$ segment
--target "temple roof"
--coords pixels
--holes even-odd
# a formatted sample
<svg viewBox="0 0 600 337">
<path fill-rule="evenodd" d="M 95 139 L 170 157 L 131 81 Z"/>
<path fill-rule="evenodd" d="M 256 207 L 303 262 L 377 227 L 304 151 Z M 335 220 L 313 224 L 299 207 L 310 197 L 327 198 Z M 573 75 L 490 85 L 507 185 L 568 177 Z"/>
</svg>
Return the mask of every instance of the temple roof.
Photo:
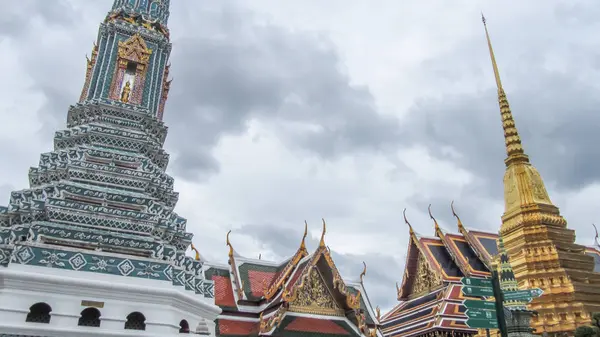
<svg viewBox="0 0 600 337">
<path fill-rule="evenodd" d="M 461 292 L 460 281 L 461 277 L 490 277 L 491 258 L 498 253 L 497 243 L 498 235 L 465 227 L 456 214 L 458 231 L 454 233 L 441 229 L 437 221 L 430 213 L 435 231 L 435 237 L 427 237 L 416 233 L 405 216 L 405 221 L 409 227 L 410 235 L 404 274 L 401 284 L 397 286 L 397 295 L 400 303 L 381 318 L 381 329 L 384 336 L 411 336 L 441 330 L 461 330 L 467 332 L 476 331 L 464 325 L 467 319 L 462 301 L 466 298 Z"/>
<path fill-rule="evenodd" d="M 358 282 L 347 282 L 343 280 L 324 242 L 325 223 L 323 223 L 323 234 L 319 246 L 314 252 L 309 254 L 305 246 L 306 229 L 299 248 L 292 257 L 279 263 L 258 259 L 245 258 L 236 253 L 227 236 L 227 244 L 229 248 L 229 266 L 212 265 L 205 273 L 206 278 L 214 280 L 215 286 L 215 303 L 222 308 L 223 312 L 217 321 L 217 331 L 219 335 L 227 336 L 246 335 L 254 336 L 265 335 L 293 335 L 301 331 L 303 336 L 324 334 L 344 336 L 382 336 L 378 328 L 378 315 L 371 305 L 361 280 L 366 273 L 366 264 Z"/>
</svg>

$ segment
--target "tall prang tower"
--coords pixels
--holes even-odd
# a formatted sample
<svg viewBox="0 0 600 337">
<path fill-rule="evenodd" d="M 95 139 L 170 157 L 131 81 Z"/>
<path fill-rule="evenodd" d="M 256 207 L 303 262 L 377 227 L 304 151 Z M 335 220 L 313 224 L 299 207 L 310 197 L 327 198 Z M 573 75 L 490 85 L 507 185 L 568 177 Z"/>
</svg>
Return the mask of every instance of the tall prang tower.
<svg viewBox="0 0 600 337">
<path fill-rule="evenodd" d="M 173 189 L 173 178 L 165 173 L 170 156 L 162 149 L 168 129 L 161 120 L 170 86 L 168 61 L 171 48 L 168 26 L 170 0 L 114 0 L 112 8 L 100 26 L 98 37 L 87 63 L 87 71 L 79 102 L 69 108 L 66 129 L 55 132 L 54 151 L 41 154 L 38 166 L 29 170 L 30 188 L 12 192 L 7 207 L 0 207 L 0 332 L 11 335 L 68 336 L 120 336 L 128 332 L 136 336 L 170 336 L 189 331 L 214 336 L 214 321 L 221 311 L 214 303 L 213 281 L 204 278 L 205 265 L 198 252 L 195 259 L 185 256 L 193 235 L 186 231 L 186 220 L 173 211 L 179 196 Z"/>
<path fill-rule="evenodd" d="M 527 307 L 537 312 L 530 324 L 540 333 L 565 333 L 572 336 L 576 328 L 590 323 L 592 313 L 600 311 L 600 273 L 594 272 L 594 258 L 586 253 L 586 247 L 575 243 L 575 231 L 567 227 L 567 222 L 561 215 L 558 208 L 551 201 L 538 170 L 533 166 L 523 148 L 507 98 L 503 88 L 484 17 L 483 19 L 485 31 L 496 82 L 507 156 L 505 160 L 504 191 L 505 211 L 502 217 L 502 225 L 500 229 L 501 241 L 506 249 L 518 286 L 526 288 L 541 288 L 544 292 L 542 296 L 532 301 Z"/>
</svg>

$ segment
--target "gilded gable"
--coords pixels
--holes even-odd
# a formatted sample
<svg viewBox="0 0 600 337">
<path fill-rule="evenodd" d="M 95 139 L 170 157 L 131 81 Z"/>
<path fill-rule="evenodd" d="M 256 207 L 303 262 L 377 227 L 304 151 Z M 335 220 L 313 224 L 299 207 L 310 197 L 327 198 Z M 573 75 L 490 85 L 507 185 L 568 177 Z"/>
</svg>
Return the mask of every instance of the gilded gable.
<svg viewBox="0 0 600 337">
<path fill-rule="evenodd" d="M 423 254 L 419 254 L 417 262 L 417 267 L 413 282 L 411 287 L 410 294 L 413 295 L 421 294 L 427 292 L 436 287 L 442 284 L 442 281 L 440 275 L 431 269 L 425 258 Z"/>
<path fill-rule="evenodd" d="M 304 278 L 302 283 L 298 285 L 297 296 L 290 304 L 290 311 L 305 313 L 343 316 L 344 312 L 339 306 L 324 281 L 318 269 L 313 267 Z"/>
</svg>

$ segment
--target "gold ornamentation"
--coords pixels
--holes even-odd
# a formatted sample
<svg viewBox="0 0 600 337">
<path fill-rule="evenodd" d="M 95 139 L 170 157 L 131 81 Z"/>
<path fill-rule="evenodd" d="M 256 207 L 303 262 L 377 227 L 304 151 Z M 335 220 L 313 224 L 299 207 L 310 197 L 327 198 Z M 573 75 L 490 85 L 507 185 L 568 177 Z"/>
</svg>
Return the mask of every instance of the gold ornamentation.
<svg viewBox="0 0 600 337">
<path fill-rule="evenodd" d="M 549 197 L 546 190 L 543 182 L 539 173 L 534 168 L 530 168 L 530 174 L 533 196 L 543 202 L 550 202 Z"/>
<path fill-rule="evenodd" d="M 431 270 L 423 254 L 419 254 L 417 265 L 417 273 L 415 276 L 411 289 L 411 294 L 418 294 L 423 293 L 429 291 L 433 288 L 441 284 L 439 276 Z"/>
<path fill-rule="evenodd" d="M 378 305 L 376 308 L 376 315 L 377 321 L 380 321 L 381 319 L 381 315 L 380 308 Z"/>
<path fill-rule="evenodd" d="M 460 232 L 464 234 L 465 229 L 460 218 L 455 211 L 454 206 L 454 199 L 451 203 L 451 208 L 453 216 L 457 219 L 457 224 L 459 231 Z"/>
<path fill-rule="evenodd" d="M 144 40 L 140 34 L 135 34 L 124 42 L 119 40 L 118 47 L 118 54 L 119 58 L 141 64 L 147 65 L 149 61 L 150 55 L 152 54 L 152 50 L 148 48 Z"/>
<path fill-rule="evenodd" d="M 275 313 L 268 318 L 264 319 L 262 311 L 259 317 L 260 325 L 260 333 L 266 334 L 270 332 L 280 324 L 283 318 L 286 311 L 285 307 L 281 306 Z"/>
<path fill-rule="evenodd" d="M 200 261 L 201 257 L 200 259 L 200 254 L 198 250 L 195 247 L 193 243 L 191 243 L 191 248 L 195 253 L 195 259 L 196 261 Z"/>
<path fill-rule="evenodd" d="M 122 90 L 121 97 L 121 101 L 125 103 L 127 103 L 129 100 L 131 89 L 130 83 L 128 80 L 125 84 L 125 85 Z"/>
<path fill-rule="evenodd" d="M 515 175 L 512 169 L 507 169 L 504 178 L 504 186 L 505 194 L 504 192 L 505 205 L 505 209 L 508 210 L 514 207 L 517 203 L 519 199 L 517 188 L 517 183 L 515 179 Z"/>
<path fill-rule="evenodd" d="M 502 226 L 500 232 L 516 279 L 519 284 L 525 285 L 537 279 L 540 287 L 545 288 L 543 279 L 539 279 L 540 274 L 546 277 L 565 277 L 567 284 L 559 290 L 546 292 L 539 298 L 533 300 L 528 306 L 538 312 L 539 316 L 545 318 L 530 322 L 532 327 L 537 329 L 536 333 L 541 334 L 547 319 L 565 313 L 572 313 L 587 305 L 600 303 L 600 296 L 596 296 L 600 290 L 600 275 L 593 272 L 594 259 L 585 254 L 585 247 L 576 244 L 574 232 L 566 228 L 566 220 L 561 216 L 557 207 L 552 204 L 538 171 L 530 164 L 528 156 L 524 152 L 509 104 L 502 86 L 487 27 L 484 20 L 485 31 L 498 91 L 498 98 L 504 134 L 507 157 L 505 161 L 506 169 L 504 180 L 505 213 L 502 217 Z M 576 321 L 562 318 L 550 327 L 548 332 L 572 332 L 576 326 L 589 323 L 588 319 L 582 318 Z M 551 253 L 539 255 L 535 250 L 547 246 Z M 561 250 L 568 254 L 558 254 Z M 596 281 L 586 284 L 586 280 Z"/>
<path fill-rule="evenodd" d="M 344 314 L 343 310 L 339 307 L 324 282 L 317 268 L 312 267 L 308 273 L 304 275 L 302 281 L 293 291 L 296 295 L 288 297 L 292 299 L 289 306 L 290 311 L 314 314 L 334 315 L 341 316 Z"/>
<path fill-rule="evenodd" d="M 411 225 L 408 221 L 406 215 L 406 207 L 403 211 L 403 215 L 406 226 L 407 224 L 409 228 L 409 234 L 411 235 L 411 239 L 414 235 L 415 234 Z"/>
<path fill-rule="evenodd" d="M 350 294 L 346 295 L 346 305 L 351 308 L 354 309 L 358 310 L 360 307 L 361 292 L 359 291 L 355 294 L 357 295 Z"/>
<path fill-rule="evenodd" d="M 320 241 L 320 247 L 325 247 L 325 243 L 324 239 L 326 231 L 326 223 L 324 219 L 322 219 L 323 227 L 322 233 Z"/>
<path fill-rule="evenodd" d="M 438 237 L 441 237 L 441 230 L 438 224 L 436 219 L 433 216 L 431 210 L 431 204 L 429 204 L 428 208 L 428 212 L 430 217 L 434 222 L 434 226 L 435 232 Z"/>
<path fill-rule="evenodd" d="M 229 248 L 229 252 L 228 255 L 231 259 L 234 255 L 234 250 L 230 242 L 229 237 L 231 230 L 229 230 L 226 235 L 226 244 Z"/>
<path fill-rule="evenodd" d="M 229 248 L 229 255 L 228 253 L 230 267 L 234 277 L 234 282 L 237 288 L 236 291 L 239 299 L 243 299 L 244 293 L 243 284 L 240 284 L 240 280 L 238 276 L 236 262 L 235 264 L 234 254 L 234 250 L 230 242 L 229 237 L 231 230 L 229 230 L 226 236 L 226 244 Z"/>
<path fill-rule="evenodd" d="M 98 47 L 95 42 L 94 44 L 91 55 L 91 59 L 89 59 L 86 54 L 87 66 L 85 80 L 83 88 L 80 97 L 80 102 L 82 102 L 86 97 L 89 86 L 91 80 L 93 67 L 95 65 L 98 53 Z"/>
<path fill-rule="evenodd" d="M 296 253 L 288 263 L 285 267 L 283 271 L 272 284 L 264 293 L 265 299 L 269 300 L 278 292 L 288 279 L 291 275 L 291 274 L 295 269 L 297 265 L 302 259 L 308 255 L 308 251 L 306 250 L 305 241 L 307 234 L 307 224 L 305 220 L 305 229 L 303 237 L 299 248 Z"/>
<path fill-rule="evenodd" d="M 301 243 L 300 248 L 301 249 L 306 250 L 305 241 L 305 240 L 307 236 L 307 228 L 308 226 L 306 220 L 305 221 L 305 227 L 304 232 Z"/>
<path fill-rule="evenodd" d="M 367 267 L 365 262 L 363 260 L 363 266 L 364 266 L 363 270 L 360 275 L 360 283 L 362 284 L 363 282 L 363 278 L 366 274 Z"/>
</svg>

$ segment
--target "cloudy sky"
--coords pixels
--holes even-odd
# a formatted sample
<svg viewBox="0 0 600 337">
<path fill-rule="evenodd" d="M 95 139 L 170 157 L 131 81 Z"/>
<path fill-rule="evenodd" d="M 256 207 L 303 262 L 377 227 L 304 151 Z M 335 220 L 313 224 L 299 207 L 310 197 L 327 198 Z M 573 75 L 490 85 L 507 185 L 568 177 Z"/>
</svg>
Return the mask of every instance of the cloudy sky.
<svg viewBox="0 0 600 337">
<path fill-rule="evenodd" d="M 497 231 L 502 211 L 503 141 L 495 88 L 479 12 L 485 12 L 503 81 L 526 150 L 541 173 L 553 199 L 577 233 L 580 244 L 593 243 L 593 221 L 600 221 L 599 112 L 600 4 L 594 0 L 504 0 L 406 1 L 384 0 L 279 1 L 273 0 L 233 1 L 174 0 L 170 22 L 173 46 L 171 75 L 174 79 L 164 118 L 171 130 L 165 146 L 172 156 L 168 172 L 175 177 L 180 199 L 176 211 L 189 219 L 187 228 L 195 234 L 195 243 L 207 259 L 226 262 L 225 233 L 232 228 L 232 244 L 241 255 L 279 260 L 296 252 L 305 220 L 309 222 L 311 249 L 317 246 L 323 216 L 329 225 L 326 240 L 343 275 L 357 280 L 363 260 L 369 266 L 365 282 L 372 301 L 386 310 L 395 304 L 395 282 L 401 280 L 409 232 L 401 219 L 403 207 L 418 233 L 432 236 L 433 226 L 427 215 L 428 203 L 444 229 L 456 230 L 449 207 L 452 200 L 467 227 Z M 100 22 L 113 2 L 109 0 L 23 0 L 4 2 L 0 18 L 0 161 L 2 204 L 8 201 L 10 190 L 26 188 L 28 167 L 36 165 L 41 152 L 51 151 L 54 131 L 65 127 L 67 107 L 77 101 L 84 79 L 85 55 L 90 53 Z"/>
</svg>

